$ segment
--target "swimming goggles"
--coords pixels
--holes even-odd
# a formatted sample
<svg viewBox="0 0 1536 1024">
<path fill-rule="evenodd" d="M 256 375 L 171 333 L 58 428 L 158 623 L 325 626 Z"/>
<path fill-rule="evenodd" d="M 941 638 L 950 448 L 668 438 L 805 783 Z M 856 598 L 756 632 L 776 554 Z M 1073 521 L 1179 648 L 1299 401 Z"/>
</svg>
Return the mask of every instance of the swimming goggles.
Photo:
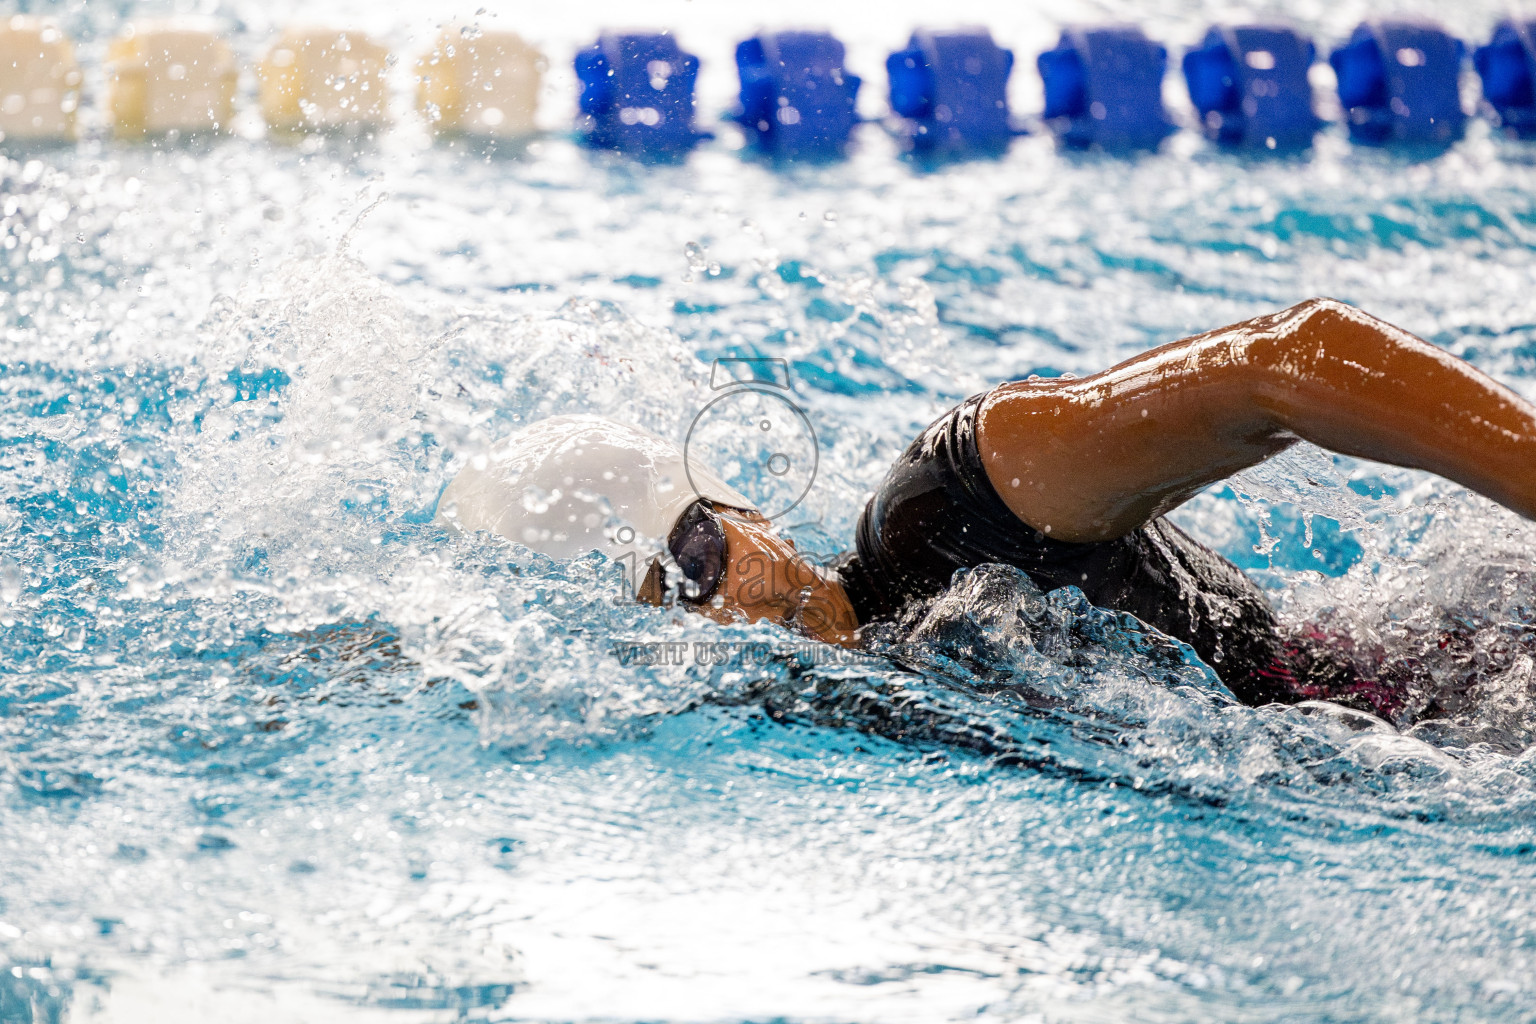
<svg viewBox="0 0 1536 1024">
<path fill-rule="evenodd" d="M 724 575 L 727 551 L 726 534 L 716 512 L 702 499 L 691 504 L 677 522 L 668 538 L 668 549 L 686 581 L 679 596 L 690 603 L 703 603 L 712 597 Z"/>
</svg>

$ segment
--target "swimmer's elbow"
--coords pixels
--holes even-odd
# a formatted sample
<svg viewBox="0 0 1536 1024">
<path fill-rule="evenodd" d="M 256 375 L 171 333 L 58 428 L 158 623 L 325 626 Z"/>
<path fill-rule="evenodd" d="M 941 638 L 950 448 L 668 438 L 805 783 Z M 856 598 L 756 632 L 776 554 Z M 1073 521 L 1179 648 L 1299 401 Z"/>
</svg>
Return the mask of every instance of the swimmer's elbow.
<svg viewBox="0 0 1536 1024">
<path fill-rule="evenodd" d="M 1362 314 L 1358 309 L 1340 300 L 1324 296 L 1316 296 L 1299 302 L 1288 308 L 1281 314 L 1282 321 L 1295 324 L 1309 323 L 1341 317 L 1359 318 Z"/>
<path fill-rule="evenodd" d="M 1270 344 L 1260 346 L 1273 358 L 1290 364 L 1298 352 L 1319 352 L 1319 346 L 1348 337 L 1356 341 L 1380 340 L 1391 326 L 1343 301 L 1326 297 L 1314 297 L 1295 304 L 1268 320 L 1257 333 L 1258 339 Z"/>
<path fill-rule="evenodd" d="M 1243 343 L 1240 376 L 1250 390 L 1249 397 L 1259 407 L 1273 412 L 1278 398 L 1293 399 L 1299 386 L 1306 386 L 1325 376 L 1330 353 L 1341 334 L 1370 320 L 1352 306 L 1330 297 L 1313 297 L 1297 303 L 1278 313 L 1254 322 Z"/>
</svg>

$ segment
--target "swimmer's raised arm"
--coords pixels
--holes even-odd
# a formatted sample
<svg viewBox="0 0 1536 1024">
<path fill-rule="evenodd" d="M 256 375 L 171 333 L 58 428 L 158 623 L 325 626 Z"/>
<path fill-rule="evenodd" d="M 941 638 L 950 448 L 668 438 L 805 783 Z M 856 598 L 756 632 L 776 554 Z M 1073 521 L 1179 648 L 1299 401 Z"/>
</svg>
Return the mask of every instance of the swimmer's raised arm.
<svg viewBox="0 0 1536 1024">
<path fill-rule="evenodd" d="M 1536 408 L 1472 366 L 1406 332 L 1335 300 L 1312 299 L 1282 311 L 1163 346 L 1087 378 L 1010 383 L 991 392 L 979 414 L 978 442 L 990 481 L 1019 519 L 1056 539 L 1083 542 L 1118 538 L 1184 502 L 1201 489 L 1305 439 L 1336 452 L 1436 473 L 1486 495 L 1528 518 L 1536 518 Z"/>
</svg>

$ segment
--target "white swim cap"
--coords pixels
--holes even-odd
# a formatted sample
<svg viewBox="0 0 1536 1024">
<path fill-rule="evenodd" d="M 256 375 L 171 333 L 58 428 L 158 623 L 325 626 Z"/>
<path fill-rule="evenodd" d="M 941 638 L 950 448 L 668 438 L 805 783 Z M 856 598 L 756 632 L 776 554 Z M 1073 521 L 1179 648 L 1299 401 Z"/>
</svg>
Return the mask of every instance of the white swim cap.
<svg viewBox="0 0 1536 1024">
<path fill-rule="evenodd" d="M 634 551 L 643 561 L 661 552 L 680 515 L 699 497 L 746 510 L 755 504 L 698 463 L 688 466 L 682 452 L 674 445 L 642 429 L 590 415 L 566 415 L 540 420 L 497 442 L 487 456 L 474 460 L 454 477 L 439 499 L 437 519 L 466 531 L 486 530 L 556 558 L 573 558 L 595 549 L 616 560 Z"/>
</svg>

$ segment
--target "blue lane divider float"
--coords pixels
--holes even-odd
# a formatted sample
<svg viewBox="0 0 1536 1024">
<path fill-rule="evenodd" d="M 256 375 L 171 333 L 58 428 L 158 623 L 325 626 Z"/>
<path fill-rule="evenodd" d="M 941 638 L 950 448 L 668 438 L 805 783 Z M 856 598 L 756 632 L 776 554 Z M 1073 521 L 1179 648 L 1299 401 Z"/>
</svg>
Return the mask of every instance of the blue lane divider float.
<svg viewBox="0 0 1536 1024">
<path fill-rule="evenodd" d="M 1536 138 L 1536 20 L 1524 22 L 1506 20 L 1497 24 L 1491 42 L 1474 51 L 1474 64 L 1482 81 L 1484 98 L 1495 112 L 1502 128 L 1523 139 Z"/>
<path fill-rule="evenodd" d="M 695 102 L 694 90 L 699 64 L 698 58 L 681 50 L 672 34 L 605 33 L 590 47 L 577 53 L 574 64 L 581 85 L 579 134 L 584 144 L 593 148 L 615 150 L 638 159 L 660 161 L 679 159 L 710 134 L 696 130 L 694 124 Z"/>
<path fill-rule="evenodd" d="M 916 29 L 906 48 L 891 54 L 887 60 L 890 108 L 900 119 L 899 133 L 911 151 L 920 156 L 980 156 L 1000 154 L 1021 131 L 1014 125 L 1007 104 L 1006 85 L 1014 63 L 1013 52 L 998 46 L 985 28 L 948 32 Z"/>
<path fill-rule="evenodd" d="M 855 105 L 861 79 L 845 70 L 845 46 L 827 32 L 764 32 L 737 45 L 735 56 L 740 79 L 740 110 L 734 117 L 745 129 L 749 143 L 762 154 L 784 160 L 830 160 L 844 155 L 851 131 L 858 120 Z"/>
<path fill-rule="evenodd" d="M 1379 21 L 1360 24 L 1347 44 L 1331 53 L 1329 60 L 1337 75 L 1339 97 L 1346 111 L 1351 139 L 1369 145 L 1400 143 L 1448 145 L 1461 137 L 1466 118 L 1460 103 L 1459 74 L 1465 55 L 1465 45 L 1435 24 L 1421 21 Z"/>
<path fill-rule="evenodd" d="M 1313 42 L 1286 27 L 1247 25 L 1210 28 L 1200 47 L 1185 54 L 1181 63 L 1191 99 L 1201 116 L 1201 124 L 1207 137 L 1226 146 L 1289 151 L 1307 148 L 1323 122 L 1315 116 L 1308 70 L 1317 58 Z"/>
<path fill-rule="evenodd" d="M 1175 129 L 1162 103 L 1162 82 L 1167 62 L 1167 51 L 1134 26 L 1067 28 L 1054 49 L 1041 54 L 1036 62 L 1047 96 L 1043 118 L 1062 144 L 1074 148 L 1099 147 L 1114 153 L 1156 148 Z"/>
</svg>

